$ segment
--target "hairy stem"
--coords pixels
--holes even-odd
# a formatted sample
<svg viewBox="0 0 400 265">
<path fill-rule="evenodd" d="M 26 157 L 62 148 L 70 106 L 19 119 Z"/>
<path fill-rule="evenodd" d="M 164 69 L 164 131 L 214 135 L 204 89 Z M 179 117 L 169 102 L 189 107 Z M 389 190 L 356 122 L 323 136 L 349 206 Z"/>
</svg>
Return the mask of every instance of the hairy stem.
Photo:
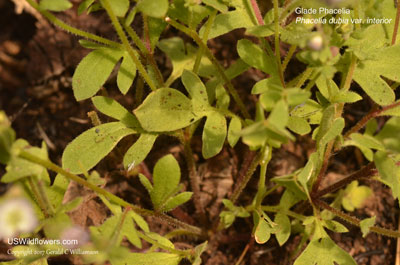
<svg viewBox="0 0 400 265">
<path fill-rule="evenodd" d="M 244 157 L 248 160 L 243 162 L 242 168 L 239 173 L 239 175 L 238 182 L 239 182 L 230 198 L 233 204 L 235 203 L 246 186 L 251 177 L 256 169 L 259 163 L 262 156 L 260 152 L 258 153 L 252 152 L 248 155 Z"/>
<path fill-rule="evenodd" d="M 392 38 L 391 43 L 391 45 L 395 45 L 397 37 L 399 25 L 400 17 L 400 1 L 398 0 L 396 1 L 397 5 L 397 10 L 395 22 Z"/>
<path fill-rule="evenodd" d="M 204 32 L 202 38 L 202 39 L 206 46 L 207 44 L 208 36 L 212 26 L 215 18 L 217 14 L 217 10 L 213 11 L 215 12 L 212 12 L 206 23 Z M 197 52 L 196 59 L 193 68 L 193 72 L 197 74 L 198 73 L 202 57 L 203 57 L 204 51 L 204 47 L 200 47 Z"/>
<path fill-rule="evenodd" d="M 347 222 L 356 226 L 360 227 L 360 222 L 362 221 L 357 218 L 347 214 L 339 210 L 332 207 L 326 203 L 320 200 L 315 200 L 314 203 L 320 207 L 325 209 L 329 211 L 342 219 Z M 375 226 L 371 226 L 373 227 L 370 227 L 370 231 L 375 232 L 375 233 L 390 237 L 399 238 L 400 236 L 400 232 L 380 227 Z"/>
<path fill-rule="evenodd" d="M 295 45 L 291 45 L 287 54 L 282 64 L 282 69 L 283 73 L 285 71 L 287 66 L 294 54 L 297 48 L 297 46 Z"/>
<path fill-rule="evenodd" d="M 202 235 L 202 232 L 200 228 L 190 225 L 178 220 L 164 214 L 145 209 L 127 202 L 119 197 L 111 193 L 106 190 L 95 185 L 78 176 L 71 173 L 65 170 L 48 160 L 44 160 L 32 154 L 25 151 L 21 150 L 18 156 L 31 162 L 42 166 L 57 173 L 61 174 L 70 180 L 72 180 L 90 189 L 99 194 L 103 195 L 111 201 L 123 207 L 129 207 L 136 212 L 144 216 L 152 216 L 167 222 L 177 227 L 180 227 L 185 229 L 196 235 Z"/>
<path fill-rule="evenodd" d="M 54 210 L 50 203 L 44 190 L 40 187 L 38 178 L 34 176 L 32 176 L 28 178 L 28 182 L 38 204 L 42 210 L 46 218 L 50 217 L 50 216 L 54 215 Z"/>
<path fill-rule="evenodd" d="M 191 186 L 193 193 L 193 200 L 195 207 L 196 211 L 200 216 L 202 223 L 206 222 L 207 218 L 206 217 L 205 210 L 203 206 L 201 201 L 200 184 L 200 177 L 197 173 L 196 166 L 194 158 L 192 149 L 190 144 L 189 131 L 184 132 L 182 131 L 183 136 L 181 137 L 184 139 L 181 139 L 184 146 L 184 153 L 189 173 L 189 177 Z"/>
<path fill-rule="evenodd" d="M 129 43 L 128 39 L 124 31 L 123 30 L 121 25 L 113 11 L 109 2 L 109 0 L 100 0 L 101 3 L 104 8 L 107 12 L 116 31 L 118 35 L 122 42 L 122 44 L 124 48 L 128 53 L 129 54 L 136 65 L 139 72 L 143 77 L 144 79 L 151 89 L 151 90 L 155 91 L 157 88 L 150 77 L 142 63 L 140 61 L 135 54 L 135 51 Z"/>
<path fill-rule="evenodd" d="M 274 10 L 275 30 L 275 54 L 277 62 L 279 75 L 282 86 L 285 87 L 285 83 L 284 78 L 282 65 L 281 60 L 280 48 L 279 29 L 279 22 L 280 24 L 279 15 L 279 5 L 278 0 L 273 0 Z"/>
<path fill-rule="evenodd" d="M 348 176 L 343 179 L 338 181 L 331 185 L 319 191 L 315 196 L 316 200 L 317 199 L 329 193 L 332 193 L 349 184 L 353 181 L 356 180 L 373 176 L 378 173 L 377 172 L 374 162 L 370 162 L 369 164 L 365 166 L 361 169 Z"/>
<path fill-rule="evenodd" d="M 169 247 L 170 246 L 166 246 L 155 240 L 143 233 L 139 231 L 137 231 L 138 236 L 144 240 L 161 249 L 163 249 L 172 253 L 185 257 L 189 257 L 191 254 L 192 250 L 181 250 Z"/>
<path fill-rule="evenodd" d="M 397 107 L 400 106 L 400 101 L 398 101 L 386 106 L 385 106 L 381 108 L 374 108 L 356 124 L 344 134 L 344 139 L 348 138 L 351 134 L 357 132 L 367 124 L 369 120 L 370 120 L 378 116 L 384 112 Z"/>
<path fill-rule="evenodd" d="M 60 20 L 51 13 L 45 10 L 42 10 L 36 2 L 32 0 L 26 0 L 29 4 L 39 12 L 50 21 L 50 22 L 64 30 L 72 34 L 101 43 L 112 47 L 119 48 L 121 47 L 120 43 L 109 40 L 101 37 L 94 34 L 83 31 L 73 27 Z"/>
<path fill-rule="evenodd" d="M 157 65 L 152 52 L 149 51 L 143 43 L 139 36 L 137 34 L 132 27 L 123 23 L 124 30 L 128 33 L 129 36 L 144 56 L 146 56 L 147 62 L 151 65 L 153 69 L 156 74 L 157 81 L 158 81 L 160 86 L 163 87 L 164 85 L 164 81 L 161 73 Z"/>
<path fill-rule="evenodd" d="M 164 20 L 175 28 L 181 31 L 190 37 L 196 42 L 199 47 L 203 47 L 206 55 L 210 60 L 216 68 L 220 76 L 223 80 L 228 88 L 228 92 L 232 97 L 238 106 L 240 110 L 245 118 L 250 119 L 251 117 L 246 108 L 243 102 L 240 98 L 238 93 L 232 84 L 230 80 L 226 75 L 223 68 L 215 57 L 207 46 L 203 42 L 196 32 L 185 26 L 168 17 Z"/>
</svg>

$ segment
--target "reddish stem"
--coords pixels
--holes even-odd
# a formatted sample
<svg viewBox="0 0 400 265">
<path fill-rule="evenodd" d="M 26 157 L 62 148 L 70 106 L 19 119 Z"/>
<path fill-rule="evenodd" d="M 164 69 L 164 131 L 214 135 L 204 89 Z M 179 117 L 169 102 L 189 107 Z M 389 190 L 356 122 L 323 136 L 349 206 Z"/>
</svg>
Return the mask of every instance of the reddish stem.
<svg viewBox="0 0 400 265">
<path fill-rule="evenodd" d="M 400 18 L 400 1 L 398 0 L 397 3 L 397 12 L 395 22 L 394 29 L 392 37 L 391 45 L 395 45 L 398 31 Z"/>
<path fill-rule="evenodd" d="M 259 25 L 264 25 L 264 22 L 258 5 L 257 0 L 251 0 L 250 3 L 251 1 L 252 8 L 254 12 L 257 19 Z"/>
</svg>

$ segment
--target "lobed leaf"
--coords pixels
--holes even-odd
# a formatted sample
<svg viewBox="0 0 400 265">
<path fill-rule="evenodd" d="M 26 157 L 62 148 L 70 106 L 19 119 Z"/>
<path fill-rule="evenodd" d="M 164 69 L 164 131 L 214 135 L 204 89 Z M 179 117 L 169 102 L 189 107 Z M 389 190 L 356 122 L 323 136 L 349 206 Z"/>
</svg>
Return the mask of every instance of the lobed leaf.
<svg viewBox="0 0 400 265">
<path fill-rule="evenodd" d="M 151 132 L 173 131 L 187 126 L 201 118 L 194 113 L 193 112 L 193 106 L 191 100 L 176 89 L 166 88 L 161 88 L 151 93 L 134 112 L 142 127 L 146 130 Z"/>
</svg>

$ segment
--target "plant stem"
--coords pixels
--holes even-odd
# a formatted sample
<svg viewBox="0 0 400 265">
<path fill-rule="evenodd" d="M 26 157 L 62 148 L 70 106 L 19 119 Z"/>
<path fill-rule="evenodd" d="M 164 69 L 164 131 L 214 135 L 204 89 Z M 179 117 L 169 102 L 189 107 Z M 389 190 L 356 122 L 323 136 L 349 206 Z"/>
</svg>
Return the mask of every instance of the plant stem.
<svg viewBox="0 0 400 265">
<path fill-rule="evenodd" d="M 261 206 L 261 210 L 269 212 L 275 212 L 275 213 L 279 212 L 297 219 L 301 221 L 305 220 L 306 218 L 306 216 L 299 214 L 290 210 L 285 209 L 279 206 Z"/>
<path fill-rule="evenodd" d="M 230 80 L 226 75 L 223 68 L 215 57 L 209 49 L 203 42 L 196 32 L 185 26 L 168 17 L 164 20 L 175 28 L 181 31 L 190 37 L 196 42 L 199 47 L 203 47 L 206 55 L 210 60 L 216 68 L 220 76 L 224 81 L 228 89 L 229 94 L 230 94 L 238 106 L 240 110 L 245 118 L 250 119 L 251 117 L 246 108 L 243 102 L 240 98 L 236 90 L 233 86 Z"/>
<path fill-rule="evenodd" d="M 274 11 L 275 29 L 275 54 L 277 62 L 279 75 L 282 86 L 285 87 L 285 83 L 284 78 L 282 65 L 281 60 L 280 48 L 279 31 L 279 6 L 278 0 L 273 0 Z"/>
<path fill-rule="evenodd" d="M 356 132 L 358 131 L 365 126 L 368 122 L 370 120 L 378 116 L 384 112 L 394 108 L 400 106 L 400 100 L 398 101 L 386 106 L 379 109 L 380 108 L 374 108 L 365 116 L 355 125 L 345 133 L 344 138 L 344 139 L 348 138 L 351 134 Z"/>
<path fill-rule="evenodd" d="M 257 153 L 253 152 L 249 155 L 245 156 L 248 160 L 244 162 L 242 168 L 239 173 L 239 179 L 238 177 L 239 184 L 238 184 L 230 198 L 230 199 L 234 205 L 235 203 L 246 186 L 251 177 L 256 169 L 260 161 L 261 157 L 262 157 L 261 152 Z M 242 174 L 244 174 L 243 178 Z"/>
<path fill-rule="evenodd" d="M 157 65 L 153 55 L 152 51 L 149 51 L 145 46 L 142 41 L 132 27 L 123 23 L 124 30 L 128 33 L 129 36 L 141 52 L 141 53 L 145 55 L 148 62 L 149 62 L 156 74 L 157 81 L 158 81 L 160 86 L 164 88 L 164 81 L 161 73 Z"/>
<path fill-rule="evenodd" d="M 30 186 L 35 198 L 38 204 L 42 210 L 46 218 L 50 217 L 50 216 L 54 215 L 54 211 L 48 200 L 46 195 L 43 190 L 39 188 L 38 181 L 37 177 L 33 176 L 32 176 L 28 178 L 28 182 Z"/>
<path fill-rule="evenodd" d="M 312 68 L 308 67 L 301 75 L 299 80 L 297 82 L 295 86 L 296 87 L 301 88 L 301 87 L 310 76 L 312 74 L 313 70 Z"/>
<path fill-rule="evenodd" d="M 69 179 L 74 181 L 104 196 L 113 202 L 121 206 L 125 207 L 129 207 L 136 212 L 144 216 L 152 216 L 163 220 L 175 226 L 184 228 L 185 229 L 196 235 L 202 235 L 202 232 L 200 228 L 190 225 L 164 214 L 151 211 L 132 204 L 127 202 L 119 197 L 111 193 L 106 190 L 95 185 L 78 176 L 71 173 L 65 170 L 48 160 L 44 160 L 34 155 L 23 150 L 21 150 L 18 156 L 31 162 L 42 166 L 57 173 L 61 174 Z"/>
<path fill-rule="evenodd" d="M 373 176 L 377 173 L 374 162 L 370 162 L 370 163 L 359 170 L 348 176 L 323 189 L 321 190 L 315 195 L 315 199 L 318 199 L 326 194 L 335 192 L 355 180 L 359 179 Z"/>
<path fill-rule="evenodd" d="M 395 22 L 392 38 L 391 43 L 391 45 L 395 45 L 397 37 L 399 25 L 400 17 L 400 1 L 398 0 L 396 1 L 397 5 L 397 10 Z"/>
<path fill-rule="evenodd" d="M 202 38 L 202 39 L 206 46 L 207 44 L 208 36 L 212 26 L 215 18 L 218 11 L 216 10 L 214 10 L 211 14 L 209 18 L 206 23 L 204 32 Z M 199 47 L 198 52 L 197 50 L 196 59 L 193 68 L 193 72 L 197 74 L 200 66 L 201 60 L 203 56 L 204 52 L 204 47 Z"/>
<path fill-rule="evenodd" d="M 285 71 L 288 64 L 293 56 L 295 51 L 296 51 L 297 47 L 296 45 L 291 45 L 287 54 L 282 64 L 282 69 L 283 73 Z"/>
<path fill-rule="evenodd" d="M 258 5 L 257 0 L 250 0 L 252 9 L 253 9 L 254 13 L 255 16 L 259 25 L 264 25 L 264 21 L 263 19 Z"/>
<path fill-rule="evenodd" d="M 109 0 L 100 0 L 101 3 L 104 8 L 107 12 L 116 31 L 118 35 L 122 42 L 122 44 L 124 48 L 128 53 L 129 54 L 136 65 L 139 72 L 143 77 L 146 82 L 153 91 L 157 89 L 149 75 L 143 65 L 140 61 L 135 55 L 135 51 L 129 43 L 128 39 L 123 30 L 121 25 L 113 11 L 111 6 L 109 2 Z"/>
<path fill-rule="evenodd" d="M 266 176 L 267 168 L 268 164 L 271 159 L 272 153 L 272 147 L 268 145 L 267 145 L 263 148 L 262 153 L 262 157 L 260 161 L 260 177 L 256 196 L 255 205 L 256 209 L 258 209 L 261 205 L 263 197 L 264 199 L 265 189 Z"/>
<path fill-rule="evenodd" d="M 203 223 L 207 221 L 205 210 L 202 203 L 201 199 L 200 182 L 200 177 L 197 173 L 196 166 L 191 146 L 190 144 L 189 131 L 184 132 L 181 130 L 183 135 L 181 140 L 184 147 L 184 153 L 189 173 L 189 177 L 191 186 L 193 193 L 193 200 L 195 207 L 196 211 L 200 216 L 201 222 Z"/>
<path fill-rule="evenodd" d="M 91 33 L 80 30 L 69 25 L 60 20 L 51 13 L 45 10 L 42 10 L 37 3 L 32 0 L 26 0 L 31 6 L 39 12 L 50 21 L 50 22 L 64 30 L 72 34 L 83 37 L 83 38 L 90 39 L 97 42 L 102 43 L 109 46 L 117 48 L 120 48 L 121 46 L 119 43 L 106 39 Z"/>
<path fill-rule="evenodd" d="M 315 200 L 314 203 L 322 208 L 323 208 L 329 211 L 349 223 L 359 227 L 360 225 L 361 220 L 355 217 L 349 215 L 339 210 L 332 207 L 326 203 L 322 201 L 318 200 Z M 399 238 L 400 236 L 400 232 L 384 228 L 373 226 L 371 228 L 370 226 L 370 231 L 386 236 L 390 237 Z"/>
<path fill-rule="evenodd" d="M 153 239 L 145 234 L 139 231 L 137 231 L 138 236 L 148 242 L 157 247 L 165 250 L 178 255 L 185 257 L 187 257 L 191 255 L 192 250 L 180 250 L 166 246 Z"/>
</svg>

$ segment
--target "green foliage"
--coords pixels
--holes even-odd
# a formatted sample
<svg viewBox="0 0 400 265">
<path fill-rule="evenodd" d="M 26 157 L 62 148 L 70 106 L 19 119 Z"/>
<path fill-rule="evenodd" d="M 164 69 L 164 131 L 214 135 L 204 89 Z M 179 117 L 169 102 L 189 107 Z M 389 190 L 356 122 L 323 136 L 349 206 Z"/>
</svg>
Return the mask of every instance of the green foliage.
<svg viewBox="0 0 400 265">
<path fill-rule="evenodd" d="M 111 40 L 73 28 L 49 13 L 63 11 L 73 7 L 69 0 L 27 1 L 40 11 L 54 24 L 81 37 L 80 44 L 91 51 L 81 60 L 72 77 L 72 90 L 77 101 L 90 99 L 97 111 L 112 119 L 81 132 L 64 148 L 61 169 L 49 161 L 46 145 L 32 147 L 25 139 L 17 139 L 5 112 L 0 112 L 0 162 L 6 166 L 1 181 L 13 187 L 3 198 L 17 194 L 29 199 L 40 225 L 31 234 L 23 235 L 58 239 L 63 235 L 60 226 L 71 227 L 73 223 L 67 213 L 88 202 L 84 196 L 63 203 L 71 179 L 95 191 L 109 211 L 109 216 L 100 225 L 90 227 L 90 242 L 82 248 L 100 252 L 83 258 L 85 263 L 178 265 L 183 258 L 197 265 L 202 263 L 201 255 L 207 250 L 207 242 L 184 250 L 175 247 L 173 242 L 175 235 L 186 235 L 208 237 L 219 229 L 231 227 L 238 218 L 252 218 L 252 234 L 258 244 L 267 243 L 273 235 L 280 247 L 289 241 L 292 234 L 299 234 L 306 246 L 295 261 L 295 265 L 310 265 L 356 264 L 352 257 L 330 238 L 325 229 L 338 233 L 349 232 L 341 220 L 357 225 L 365 237 L 375 224 L 375 217 L 357 221 L 339 210 L 341 206 L 348 212 L 363 208 L 366 201 L 374 199 L 373 192 L 367 185 L 359 185 L 359 179 L 373 176 L 391 188 L 394 199 L 400 196 L 399 170 L 400 150 L 400 108 L 396 90 L 400 81 L 400 44 L 391 45 L 395 24 L 337 24 L 327 23 L 316 26 L 287 19 L 297 6 L 318 7 L 322 4 L 316 1 L 289 2 L 280 8 L 281 1 L 273 1 L 274 7 L 262 16 L 264 23 L 259 23 L 253 0 L 140 0 L 135 2 L 127 0 L 83 0 L 79 5 L 77 13 L 107 12 L 119 38 Z M 207 219 L 201 196 L 208 180 L 201 179 L 199 163 L 220 155 L 242 152 L 246 148 L 258 153 L 249 157 L 239 156 L 240 173 L 230 199 L 218 196 L 214 203 L 222 202 L 219 223 Z M 115 177 L 137 177 L 148 193 L 154 212 L 129 203 L 103 189 L 108 180 L 92 169 L 115 149 L 108 169 L 118 169 Z M 334 185 L 324 183 L 334 156 L 349 146 L 357 148 L 371 164 Z M 353 19 L 371 17 L 397 19 L 392 0 L 360 1 L 358 6 L 343 2 L 343 7 L 353 9 L 350 14 L 325 15 L 319 14 L 299 15 L 295 18 L 334 18 Z M 166 154 L 155 163 L 152 175 L 146 170 L 147 158 L 157 140 L 165 139 L 166 135 L 180 142 L 185 160 L 188 170 L 181 170 L 177 160 L 178 154 Z M 279 149 L 286 143 L 285 151 L 303 146 L 308 155 L 303 164 L 280 176 L 274 176 L 268 165 L 272 161 L 282 160 Z M 251 37 L 238 40 L 234 45 L 239 56 L 221 53 L 230 60 L 228 68 L 219 62 L 220 54 L 206 46 L 221 40 L 207 41 L 241 28 Z M 182 227 L 165 236 L 151 232 L 143 214 Z M 193 227 L 163 213 L 175 210 L 174 216 L 180 216 L 178 206 L 194 202 L 187 209 L 195 211 L 193 218 L 200 228 Z M 5 264 L 46 264 L 49 256 L 27 255 Z M 171 27 L 193 39 L 196 45 L 184 38 L 165 34 Z M 14 250 L 48 250 L 51 246 L 15 246 Z M 245 188 L 252 176 L 259 177 L 257 190 Z M 143 28 L 138 35 L 133 27 L 140 18 Z M 304 64 L 294 72 L 292 57 Z M 278 205 L 271 205 L 270 194 L 280 197 Z M 48 169 L 57 171 L 56 177 L 51 181 Z M 122 94 L 115 97 L 126 106 L 106 95 L 115 95 L 114 90 Z M 397 231 L 388 230 L 385 235 L 400 236 Z M 364 106 L 356 113 L 348 110 L 355 106 Z M 166 58 L 168 64 L 160 68 L 161 58 Z M 311 204 L 314 211 L 306 211 L 302 207 Z M 233 80 L 243 74 L 251 78 Z M 254 80 L 249 88 L 244 80 Z M 354 80 L 361 88 L 354 91 Z M 243 86 L 237 92 L 237 80 Z M 247 196 L 238 197 L 245 190 Z M 72 174 L 84 174 L 82 178 Z"/>
<path fill-rule="evenodd" d="M 145 176 L 141 175 L 140 180 L 146 188 L 150 195 L 154 208 L 158 211 L 169 211 L 186 202 L 191 198 L 193 192 L 186 192 L 180 193 L 176 195 L 180 188 L 179 184 L 181 175 L 180 169 L 179 165 L 175 159 L 172 155 L 167 155 L 159 160 L 156 164 L 153 171 L 153 186 Z"/>
<path fill-rule="evenodd" d="M 107 80 L 113 69 L 117 63 L 121 58 L 123 56 L 123 52 L 119 50 L 108 48 L 101 48 L 95 50 L 91 52 L 81 61 L 77 67 L 73 76 L 72 85 L 75 97 L 78 101 L 90 98 L 96 94 L 104 84 Z M 96 76 L 96 78 L 92 78 L 92 75 Z"/>
</svg>

